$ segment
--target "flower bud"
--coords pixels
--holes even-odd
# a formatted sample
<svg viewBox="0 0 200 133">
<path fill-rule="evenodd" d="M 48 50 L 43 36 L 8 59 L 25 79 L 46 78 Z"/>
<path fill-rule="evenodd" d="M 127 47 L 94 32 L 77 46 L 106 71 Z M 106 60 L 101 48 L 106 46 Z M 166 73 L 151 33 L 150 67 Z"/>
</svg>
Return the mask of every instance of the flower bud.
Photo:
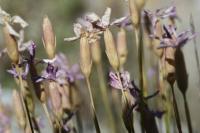
<svg viewBox="0 0 200 133">
<path fill-rule="evenodd" d="M 118 33 L 117 40 L 117 48 L 120 64 L 122 67 L 126 61 L 128 52 L 127 48 L 126 33 L 124 29 L 122 27 Z"/>
<path fill-rule="evenodd" d="M 97 40 L 92 44 L 91 45 L 91 49 L 92 57 L 93 61 L 97 64 L 99 64 L 99 63 L 101 60 L 101 50 L 99 40 Z"/>
<path fill-rule="evenodd" d="M 51 103 L 52 103 L 53 111 L 58 118 L 60 118 L 60 117 L 62 114 L 61 109 L 62 111 L 62 103 L 61 96 L 58 90 L 58 84 L 55 82 L 49 82 L 49 92 Z"/>
<path fill-rule="evenodd" d="M 17 64 L 18 64 L 19 60 L 19 55 L 17 41 L 16 41 L 14 36 L 12 36 L 9 32 L 8 25 L 6 24 L 7 25 L 3 27 L 4 37 L 6 45 L 8 55 L 12 62 L 12 63 Z"/>
<path fill-rule="evenodd" d="M 86 36 L 82 36 L 80 40 L 80 65 L 82 72 L 83 73 L 85 77 L 89 77 L 89 76 L 91 72 L 92 63 L 91 56 L 90 45 L 89 47 L 88 38 Z"/>
<path fill-rule="evenodd" d="M 20 127 L 23 129 L 25 129 L 26 125 L 26 117 L 22 102 L 21 100 L 22 100 L 18 91 L 17 90 L 13 90 L 13 95 L 12 93 L 13 100 L 13 104 L 15 105 L 13 105 L 15 110 L 15 114 L 17 118 L 17 122 L 18 122 Z"/>
<path fill-rule="evenodd" d="M 43 20 L 43 41 L 44 47 L 49 58 L 49 59 L 53 59 L 55 57 L 56 43 L 55 37 L 51 22 L 50 21 L 48 17 L 46 15 Z"/>
<path fill-rule="evenodd" d="M 104 32 L 104 38 L 106 53 L 109 61 L 114 70 L 116 70 L 116 72 L 119 68 L 119 63 L 120 65 L 119 61 L 117 51 L 113 37 L 113 36 L 110 30 L 108 29 L 107 28 Z"/>
</svg>

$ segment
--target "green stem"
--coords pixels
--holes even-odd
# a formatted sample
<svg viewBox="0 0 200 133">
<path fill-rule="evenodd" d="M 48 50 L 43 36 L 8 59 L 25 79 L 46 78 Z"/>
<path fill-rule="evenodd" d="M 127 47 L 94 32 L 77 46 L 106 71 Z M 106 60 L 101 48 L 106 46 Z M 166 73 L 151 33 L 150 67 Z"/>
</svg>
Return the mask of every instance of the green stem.
<svg viewBox="0 0 200 133">
<path fill-rule="evenodd" d="M 89 82 L 89 77 L 86 77 L 86 80 L 89 93 L 90 101 L 91 102 L 92 114 L 93 120 L 95 125 L 96 133 L 101 133 L 98 121 L 95 108 L 94 103 L 93 97 L 91 89 L 90 80 Z"/>
<path fill-rule="evenodd" d="M 176 99 L 173 85 L 171 85 L 172 92 L 173 98 L 173 104 L 175 116 L 176 120 L 177 126 L 179 133 L 182 133 L 181 122 L 180 121 L 180 117 L 178 109 L 178 107 Z"/>
<path fill-rule="evenodd" d="M 190 113 L 187 101 L 186 95 L 184 94 L 183 96 L 184 100 L 184 104 L 186 116 L 187 122 L 189 133 L 190 133 L 194 132 L 192 130 L 192 125 L 191 120 Z"/>
<path fill-rule="evenodd" d="M 104 75 L 102 66 L 101 61 L 100 63 L 96 65 L 97 69 L 98 76 L 100 87 L 101 92 L 102 96 L 103 104 L 104 104 L 107 115 L 110 122 L 109 122 L 111 126 L 112 130 L 113 133 L 114 133 L 118 132 L 116 131 L 116 127 L 115 125 L 112 111 L 110 107 L 111 107 L 108 97 L 109 97 L 108 94 L 106 86 L 104 79 Z"/>
<path fill-rule="evenodd" d="M 25 90 L 23 83 L 22 77 L 21 74 L 21 67 L 20 69 L 18 65 L 16 65 L 16 69 L 19 75 L 19 79 L 20 91 L 20 96 L 22 100 L 22 103 L 24 107 L 26 116 L 27 116 L 27 119 L 32 133 L 34 133 L 33 124 L 32 126 L 31 118 L 28 107 L 27 102 L 23 94 L 23 93 Z"/>
</svg>

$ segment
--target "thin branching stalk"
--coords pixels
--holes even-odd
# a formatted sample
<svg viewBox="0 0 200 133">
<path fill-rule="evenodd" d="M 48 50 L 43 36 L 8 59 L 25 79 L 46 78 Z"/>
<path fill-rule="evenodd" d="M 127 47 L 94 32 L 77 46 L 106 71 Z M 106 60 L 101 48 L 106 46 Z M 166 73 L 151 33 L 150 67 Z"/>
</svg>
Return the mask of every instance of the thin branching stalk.
<svg viewBox="0 0 200 133">
<path fill-rule="evenodd" d="M 182 131 L 180 117 L 178 109 L 178 107 L 176 99 L 173 85 L 171 85 L 173 100 L 173 105 L 175 117 L 178 130 L 179 133 L 182 133 Z"/>
<path fill-rule="evenodd" d="M 190 113 L 187 101 L 186 95 L 183 95 L 184 100 L 184 104 L 186 116 L 187 122 L 189 133 L 193 133 L 192 129 L 192 125 L 191 120 Z"/>
<path fill-rule="evenodd" d="M 22 103 L 24 107 L 26 116 L 27 116 L 27 120 L 28 122 L 32 133 L 34 133 L 33 124 L 32 126 L 31 118 L 28 108 L 27 102 L 25 98 L 24 99 L 23 91 L 26 89 L 24 87 L 22 78 L 21 73 L 21 67 L 20 69 L 18 65 L 15 65 L 17 72 L 18 70 L 19 78 L 19 85 L 21 90 L 20 91 L 20 96 L 22 100 Z"/>
<path fill-rule="evenodd" d="M 108 97 L 108 93 L 106 89 L 106 85 L 104 79 L 102 64 L 100 61 L 98 65 L 96 65 L 97 69 L 98 76 L 100 87 L 101 92 L 102 96 L 102 98 L 105 108 L 109 121 L 109 122 L 111 126 L 112 132 L 115 133 L 116 133 L 116 127 L 114 123 L 113 113 L 112 112 L 110 104 Z"/>
<path fill-rule="evenodd" d="M 95 126 L 96 131 L 97 133 L 101 133 L 98 121 L 95 108 L 94 103 L 93 97 L 91 89 L 91 85 L 88 77 L 87 76 L 86 80 L 89 93 L 90 100 L 91 104 L 92 111 L 92 115 Z"/>
<path fill-rule="evenodd" d="M 49 112 L 47 108 L 47 105 L 44 103 L 42 103 L 42 107 L 48 120 L 50 126 L 53 127 L 53 125 Z"/>
</svg>

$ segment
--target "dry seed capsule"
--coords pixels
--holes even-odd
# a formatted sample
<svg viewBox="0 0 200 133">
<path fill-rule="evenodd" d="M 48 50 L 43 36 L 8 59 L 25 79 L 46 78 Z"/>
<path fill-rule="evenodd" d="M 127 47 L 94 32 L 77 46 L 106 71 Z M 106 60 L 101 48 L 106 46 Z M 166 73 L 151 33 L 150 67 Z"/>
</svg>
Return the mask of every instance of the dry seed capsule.
<svg viewBox="0 0 200 133">
<path fill-rule="evenodd" d="M 7 25 L 3 27 L 4 38 L 5 40 L 7 51 L 8 55 L 12 62 L 12 63 L 17 64 L 18 64 L 19 60 L 19 55 L 17 41 L 16 42 L 15 37 L 10 34 L 8 29 L 8 25 L 6 24 Z"/>
<path fill-rule="evenodd" d="M 117 48 L 120 64 L 122 67 L 126 61 L 128 52 L 127 48 L 126 33 L 124 29 L 122 27 L 118 33 L 117 40 Z"/>
<path fill-rule="evenodd" d="M 159 49 L 156 47 L 160 46 L 160 40 L 156 39 L 153 39 L 153 43 L 152 41 L 153 46 L 153 50 L 156 55 L 161 58 L 161 57 L 163 54 L 163 49 Z M 158 36 L 160 38 L 162 38 L 163 31 L 162 26 L 160 21 L 158 21 L 156 25 L 156 30 L 155 28 L 156 36 Z"/>
<path fill-rule="evenodd" d="M 61 101 L 62 103 L 60 92 L 59 94 L 58 88 L 58 84 L 55 82 L 49 82 L 49 92 L 51 103 L 52 103 L 53 111 L 58 118 L 60 118 L 60 117 L 62 114 L 61 109 L 62 111 L 62 105 Z"/>
<path fill-rule="evenodd" d="M 56 46 L 56 42 L 54 33 L 51 22 L 50 21 L 48 17 L 46 15 L 43 20 L 43 43 L 47 54 L 49 59 L 53 59 L 55 56 Z"/>
<path fill-rule="evenodd" d="M 92 57 L 93 61 L 97 64 L 99 64 L 101 60 L 101 50 L 99 40 L 97 40 L 92 44 L 91 45 L 91 49 Z"/>
<path fill-rule="evenodd" d="M 80 40 L 80 65 L 82 72 L 83 73 L 85 77 L 89 77 L 89 76 L 91 72 L 92 63 L 91 56 L 90 45 L 89 47 L 88 38 L 86 36 L 82 36 Z"/>
<path fill-rule="evenodd" d="M 17 90 L 13 90 L 13 95 L 12 93 L 13 100 L 13 104 L 15 105 L 13 105 L 15 110 L 15 114 L 17 119 L 17 121 L 19 125 L 22 129 L 25 129 L 26 125 L 26 117 L 22 102 L 21 100 L 22 100 L 18 91 Z"/>
<path fill-rule="evenodd" d="M 106 52 L 108 59 L 110 63 L 114 70 L 118 71 L 120 63 L 119 64 L 119 60 L 116 47 L 115 44 L 112 33 L 111 32 L 109 29 L 106 29 L 104 32 L 104 37 Z"/>
<path fill-rule="evenodd" d="M 135 0 L 135 2 L 139 10 L 141 10 L 144 6 L 146 1 L 144 0 Z"/>
<path fill-rule="evenodd" d="M 64 86 L 60 86 L 59 85 L 58 90 L 60 93 L 61 94 L 62 106 L 63 109 L 71 109 L 71 104 L 69 98 L 70 97 L 69 88 L 67 85 L 62 85 Z"/>
<path fill-rule="evenodd" d="M 133 25 L 137 28 L 139 26 L 140 20 L 140 12 L 137 6 L 135 1 L 133 0 L 129 0 L 129 8 L 131 16 L 131 18 Z"/>
</svg>

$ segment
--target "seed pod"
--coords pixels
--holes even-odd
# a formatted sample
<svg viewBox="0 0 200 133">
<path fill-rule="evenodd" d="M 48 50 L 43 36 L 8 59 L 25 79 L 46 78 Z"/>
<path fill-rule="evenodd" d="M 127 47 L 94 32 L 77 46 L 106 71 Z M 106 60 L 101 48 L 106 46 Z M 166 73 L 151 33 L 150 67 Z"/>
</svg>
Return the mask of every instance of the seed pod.
<svg viewBox="0 0 200 133">
<path fill-rule="evenodd" d="M 133 0 L 129 0 L 129 8 L 131 16 L 131 18 L 132 22 L 136 29 L 137 28 L 139 27 L 140 19 L 140 12 L 137 6 L 135 1 Z"/>
<path fill-rule="evenodd" d="M 71 109 L 71 104 L 69 98 L 70 97 L 69 94 L 70 96 L 69 91 L 69 87 L 66 85 L 62 86 L 59 86 L 58 89 L 59 93 L 61 94 L 62 106 L 63 109 Z"/>
<path fill-rule="evenodd" d="M 3 27 L 4 38 L 5 40 L 7 51 L 8 55 L 12 62 L 12 63 L 17 64 L 18 64 L 19 60 L 19 55 L 17 41 L 16 42 L 15 37 L 10 34 L 8 29 L 8 25 L 6 24 L 7 25 Z"/>
<path fill-rule="evenodd" d="M 48 56 L 49 59 L 53 59 L 55 56 L 56 46 L 56 42 L 54 33 L 51 22 L 50 21 L 48 17 L 46 15 L 43 20 L 43 41 L 44 47 Z"/>
<path fill-rule="evenodd" d="M 52 105 L 53 111 L 58 118 L 60 118 L 62 114 L 61 110 L 62 112 L 62 105 L 61 101 L 62 103 L 60 92 L 59 94 L 58 88 L 58 84 L 55 82 L 49 82 L 49 92 L 50 98 Z"/>
<path fill-rule="evenodd" d="M 145 0 L 134 0 L 136 5 L 137 5 L 138 8 L 141 12 L 142 7 L 143 8 L 145 4 Z"/>
<path fill-rule="evenodd" d="M 153 46 L 153 50 L 156 55 L 161 58 L 161 57 L 163 54 L 163 49 L 159 49 L 157 48 L 160 44 L 160 40 L 156 39 L 153 39 L 153 43 L 152 41 Z M 156 29 L 155 30 L 156 36 L 159 36 L 157 37 L 162 38 L 163 31 L 162 26 L 160 21 L 159 20 L 156 24 Z"/>
<path fill-rule="evenodd" d="M 80 40 L 80 65 L 82 72 L 83 73 L 85 77 L 89 77 L 89 76 L 91 72 L 92 63 L 91 56 L 90 45 L 89 47 L 88 38 L 86 36 L 82 36 Z"/>
<path fill-rule="evenodd" d="M 101 50 L 99 40 L 97 40 L 92 44 L 91 45 L 91 49 L 92 57 L 93 61 L 97 64 L 99 64 L 101 60 Z"/>
<path fill-rule="evenodd" d="M 118 33 L 117 40 L 117 48 L 120 64 L 122 67 L 126 61 L 128 52 L 127 48 L 126 33 L 124 29 L 122 27 Z"/>
<path fill-rule="evenodd" d="M 19 125 L 22 129 L 25 129 L 26 125 L 26 117 L 22 102 L 21 100 L 22 100 L 18 91 L 14 90 L 13 91 L 13 95 L 12 93 L 13 100 L 13 104 L 15 105 L 13 105 L 15 110 L 15 114 L 17 118 L 17 121 Z"/>
<path fill-rule="evenodd" d="M 185 94 L 187 90 L 188 86 L 188 76 L 185 63 L 184 56 L 182 50 L 179 48 L 178 47 L 175 53 L 175 65 L 176 75 L 176 79 L 178 87 L 183 94 Z"/>
<path fill-rule="evenodd" d="M 117 71 L 119 68 L 119 60 L 116 47 L 115 44 L 112 33 L 111 32 L 109 29 L 107 29 L 104 31 L 104 35 L 105 47 L 107 56 L 110 63 L 113 68 L 113 69 Z"/>
</svg>

